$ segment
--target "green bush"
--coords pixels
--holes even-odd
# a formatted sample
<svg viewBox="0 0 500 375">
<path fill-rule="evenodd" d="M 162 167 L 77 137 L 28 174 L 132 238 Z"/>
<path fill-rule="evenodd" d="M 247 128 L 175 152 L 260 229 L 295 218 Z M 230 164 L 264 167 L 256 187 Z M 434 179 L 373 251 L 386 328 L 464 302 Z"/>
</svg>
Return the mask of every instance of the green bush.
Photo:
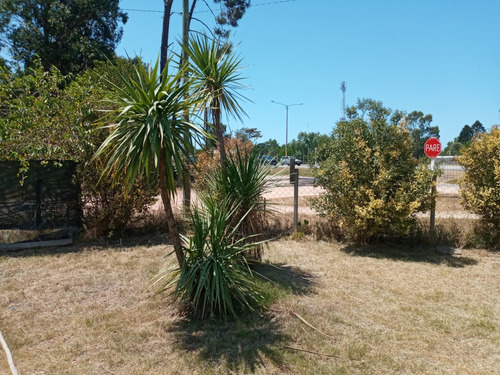
<svg viewBox="0 0 500 375">
<path fill-rule="evenodd" d="M 173 297 L 182 304 L 192 309 L 193 314 L 206 318 L 212 316 L 226 317 L 230 315 L 235 316 L 244 311 L 252 311 L 264 301 L 264 297 L 260 290 L 255 274 L 251 270 L 242 253 L 260 245 L 252 241 L 252 237 L 240 237 L 235 235 L 241 222 L 234 226 L 229 225 L 235 212 L 227 200 L 220 202 L 205 196 L 203 209 L 194 208 L 191 219 L 194 235 L 189 238 L 183 237 L 186 257 L 181 269 L 173 270 L 165 267 L 156 277 L 154 283 L 159 286 L 157 293 L 161 293 L 174 285 Z"/>
<path fill-rule="evenodd" d="M 219 165 L 214 169 L 210 175 L 206 176 L 205 189 L 201 193 L 217 201 L 221 204 L 226 201 L 234 211 L 230 221 L 228 224 L 233 227 L 239 227 L 234 236 L 240 238 L 255 234 L 264 232 L 265 222 L 265 212 L 264 201 L 262 196 L 270 173 L 270 166 L 262 164 L 259 160 L 258 155 L 248 152 L 241 152 L 237 144 L 232 153 L 228 153 L 226 162 L 224 168 Z M 256 259 L 260 260 L 262 255 L 262 247 L 253 247 L 251 252 L 247 252 L 246 255 Z"/>
<path fill-rule="evenodd" d="M 488 133 L 480 133 L 472 139 L 470 146 L 466 148 L 462 148 L 462 155 L 456 159 L 467 169 L 464 177 L 460 182 L 461 193 L 465 207 L 475 214 L 481 215 L 484 220 L 498 230 L 500 229 L 500 129 L 496 126 Z"/>
<path fill-rule="evenodd" d="M 29 174 L 28 160 L 72 160 L 79 163 L 78 176 L 82 189 L 82 198 L 85 226 L 96 235 L 121 233 L 134 213 L 143 210 L 152 200 L 157 193 L 156 187 L 141 181 L 135 186 L 132 193 L 127 196 L 122 184 L 112 187 L 110 181 L 100 180 L 104 159 L 90 162 L 97 148 L 107 136 L 106 130 L 95 130 L 95 123 L 103 118 L 104 112 L 100 110 L 105 100 L 113 94 L 109 81 L 117 81 L 115 70 L 103 63 L 98 63 L 95 69 L 76 76 L 64 76 L 55 68 L 46 73 L 40 64 L 30 70 L 29 74 L 17 75 L 5 69 L 0 68 L 0 160 L 19 160 L 23 166 L 21 178 Z M 118 59 L 119 71 L 130 72 L 134 62 Z"/>
<path fill-rule="evenodd" d="M 313 206 L 321 213 L 329 218 L 338 225 L 346 236 L 356 241 L 364 242 L 374 238 L 404 236 L 416 225 L 415 214 L 428 209 L 432 200 L 430 190 L 433 172 L 429 171 L 424 163 L 413 157 L 413 146 L 411 136 L 404 120 L 400 121 L 391 116 L 391 111 L 383 107 L 381 102 L 369 101 L 370 105 L 369 109 L 353 107 L 349 109 L 349 120 L 339 122 L 333 131 L 330 140 L 319 147 L 318 152 L 320 168 L 315 170 L 316 183 L 327 191 L 312 202 Z"/>
</svg>

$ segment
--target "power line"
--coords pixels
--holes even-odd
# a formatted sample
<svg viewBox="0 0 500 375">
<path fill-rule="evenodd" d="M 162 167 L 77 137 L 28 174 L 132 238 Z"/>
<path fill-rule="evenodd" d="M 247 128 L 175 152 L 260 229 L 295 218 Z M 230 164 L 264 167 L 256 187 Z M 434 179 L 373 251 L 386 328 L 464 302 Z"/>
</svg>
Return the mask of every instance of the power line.
<svg viewBox="0 0 500 375">
<path fill-rule="evenodd" d="M 264 3 L 255 4 L 251 4 L 249 8 L 260 6 L 264 6 L 277 4 L 284 3 L 293 2 L 297 0 L 279 0 L 277 1 L 272 1 Z M 138 12 L 159 13 L 163 13 L 163 11 L 161 10 L 157 10 L 137 9 L 123 9 L 121 10 L 132 12 Z M 202 11 L 197 11 L 193 13 L 205 13 L 212 12 L 209 10 L 204 10 Z M 183 14 L 180 12 L 173 12 L 173 14 Z"/>
</svg>

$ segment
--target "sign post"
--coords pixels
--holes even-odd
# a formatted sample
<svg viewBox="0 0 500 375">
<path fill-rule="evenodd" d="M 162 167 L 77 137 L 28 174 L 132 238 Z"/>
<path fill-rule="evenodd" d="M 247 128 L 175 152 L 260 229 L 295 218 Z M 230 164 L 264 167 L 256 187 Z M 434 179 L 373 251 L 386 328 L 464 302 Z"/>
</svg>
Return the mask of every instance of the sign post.
<svg viewBox="0 0 500 375">
<path fill-rule="evenodd" d="M 434 169 L 435 163 L 435 159 L 441 151 L 441 144 L 439 140 L 435 137 L 431 137 L 425 142 L 424 147 L 424 153 L 431 159 L 431 163 L 430 168 L 432 172 Z M 435 219 L 436 197 L 437 193 L 436 188 L 436 178 L 434 175 L 433 179 L 432 190 L 431 189 L 432 199 L 430 217 L 430 233 L 432 237 L 435 235 Z"/>
</svg>

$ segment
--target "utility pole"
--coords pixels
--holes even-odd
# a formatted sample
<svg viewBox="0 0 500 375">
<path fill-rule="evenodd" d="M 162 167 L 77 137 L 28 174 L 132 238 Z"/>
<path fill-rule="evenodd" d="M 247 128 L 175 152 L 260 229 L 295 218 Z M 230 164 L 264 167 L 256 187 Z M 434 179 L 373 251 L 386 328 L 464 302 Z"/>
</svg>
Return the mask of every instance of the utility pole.
<svg viewBox="0 0 500 375">
<path fill-rule="evenodd" d="M 345 99 L 346 85 L 345 81 L 343 81 L 341 82 L 341 86 L 340 88 L 343 94 L 342 95 L 342 105 L 341 112 L 342 114 L 340 119 L 341 121 L 345 121 L 346 120 L 345 103 Z"/>
<path fill-rule="evenodd" d="M 289 107 L 294 106 L 299 106 L 303 105 L 303 103 L 293 104 L 285 104 L 277 102 L 273 100 L 271 100 L 272 103 L 284 106 L 286 110 L 286 131 L 285 150 L 285 156 L 288 156 L 287 152 L 288 138 L 288 111 Z"/>
</svg>

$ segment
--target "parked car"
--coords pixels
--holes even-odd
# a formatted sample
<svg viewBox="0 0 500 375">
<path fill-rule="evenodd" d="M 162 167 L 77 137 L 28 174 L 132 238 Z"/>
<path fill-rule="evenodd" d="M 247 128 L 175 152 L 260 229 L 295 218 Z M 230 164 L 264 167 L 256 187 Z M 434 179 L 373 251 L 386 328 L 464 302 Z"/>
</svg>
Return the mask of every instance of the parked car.
<svg viewBox="0 0 500 375">
<path fill-rule="evenodd" d="M 276 166 L 278 162 L 277 163 L 277 159 L 271 156 L 267 155 L 263 155 L 259 156 L 259 161 L 264 164 L 268 164 L 272 166 Z"/>
<path fill-rule="evenodd" d="M 290 165 L 290 158 L 294 157 L 292 156 L 283 156 L 281 159 L 281 164 L 286 165 Z M 295 164 L 300 166 L 302 163 L 301 159 L 295 158 Z"/>
</svg>

